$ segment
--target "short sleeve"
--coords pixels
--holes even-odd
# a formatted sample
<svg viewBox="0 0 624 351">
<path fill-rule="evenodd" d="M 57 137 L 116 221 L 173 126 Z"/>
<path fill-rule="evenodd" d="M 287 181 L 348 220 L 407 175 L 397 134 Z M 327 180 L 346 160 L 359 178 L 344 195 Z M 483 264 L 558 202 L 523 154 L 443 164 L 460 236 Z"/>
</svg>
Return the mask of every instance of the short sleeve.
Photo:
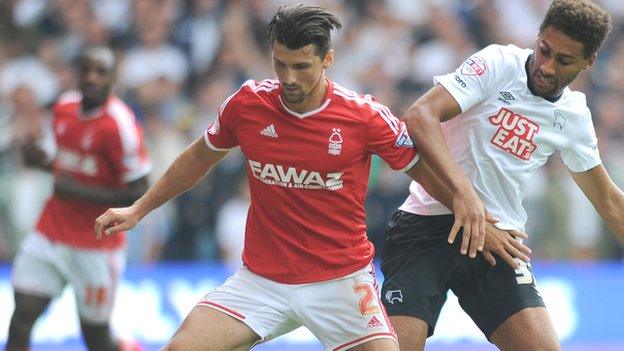
<svg viewBox="0 0 624 351">
<path fill-rule="evenodd" d="M 216 151 L 228 151 L 239 145 L 239 143 L 235 133 L 237 121 L 240 116 L 240 110 L 245 90 L 248 83 L 247 81 L 237 92 L 230 96 L 224 101 L 219 109 L 216 119 L 207 129 L 204 135 L 205 140 L 210 149 Z"/>
<path fill-rule="evenodd" d="M 573 172 L 582 172 L 587 171 L 603 163 L 599 154 L 597 139 L 591 116 L 589 109 L 586 109 L 584 116 L 582 116 L 581 125 L 577 128 L 571 128 L 568 130 L 574 130 L 576 134 L 571 139 L 571 143 L 565 148 L 561 150 L 561 157 L 567 168 Z"/>
<path fill-rule="evenodd" d="M 152 170 L 152 164 L 148 156 L 147 149 L 144 142 L 142 130 L 140 126 L 134 118 L 117 118 L 117 128 L 112 130 L 112 134 L 108 142 L 108 148 L 112 162 L 116 170 L 116 174 L 119 174 L 120 178 L 123 183 L 129 183 L 145 176 Z"/>
<path fill-rule="evenodd" d="M 409 136 L 405 123 L 396 118 L 387 107 L 376 102 L 371 103 L 373 114 L 368 124 L 369 132 L 368 130 L 367 150 L 372 153 L 378 155 L 394 170 L 405 171 L 411 168 L 418 161 L 419 156 Z"/>
<path fill-rule="evenodd" d="M 466 59 L 461 66 L 457 68 L 454 72 L 444 75 L 433 77 L 434 84 L 440 83 L 453 97 L 461 107 L 463 113 L 473 106 L 483 101 L 489 96 L 492 89 L 492 84 L 496 81 L 495 77 L 500 69 L 503 59 L 500 45 L 490 45 Z"/>
</svg>

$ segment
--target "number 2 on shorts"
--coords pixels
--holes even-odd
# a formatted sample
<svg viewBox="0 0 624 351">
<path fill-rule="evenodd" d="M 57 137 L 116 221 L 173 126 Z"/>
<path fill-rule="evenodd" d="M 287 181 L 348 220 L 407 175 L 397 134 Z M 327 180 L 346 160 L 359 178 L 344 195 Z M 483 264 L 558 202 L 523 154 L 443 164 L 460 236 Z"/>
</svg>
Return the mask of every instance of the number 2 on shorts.
<svg viewBox="0 0 624 351">
<path fill-rule="evenodd" d="M 355 294 L 361 295 L 359 303 L 359 310 L 362 315 L 373 314 L 379 313 L 379 309 L 378 305 L 374 299 L 375 295 L 373 288 L 368 284 L 358 284 L 353 287 Z"/>
</svg>

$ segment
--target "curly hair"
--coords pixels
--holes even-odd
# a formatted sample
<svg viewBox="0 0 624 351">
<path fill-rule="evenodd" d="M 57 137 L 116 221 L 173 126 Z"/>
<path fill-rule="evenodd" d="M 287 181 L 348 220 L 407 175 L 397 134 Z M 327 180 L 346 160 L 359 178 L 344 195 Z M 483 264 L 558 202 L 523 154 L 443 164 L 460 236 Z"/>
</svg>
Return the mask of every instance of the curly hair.
<svg viewBox="0 0 624 351">
<path fill-rule="evenodd" d="M 294 6 L 284 5 L 280 7 L 268 25 L 268 38 L 270 43 L 278 42 L 284 45 L 290 49 L 297 49 L 310 44 L 315 44 L 315 54 L 323 58 L 331 46 L 331 29 L 341 29 L 342 25 L 337 17 L 327 12 L 322 7 L 301 5 Z"/>
<path fill-rule="evenodd" d="M 584 44 L 584 56 L 588 58 L 592 55 L 597 52 L 604 42 L 613 25 L 611 17 L 607 12 L 596 4 L 588 0 L 553 0 L 539 29 L 540 33 L 550 26 L 555 27 L 571 38 Z"/>
</svg>

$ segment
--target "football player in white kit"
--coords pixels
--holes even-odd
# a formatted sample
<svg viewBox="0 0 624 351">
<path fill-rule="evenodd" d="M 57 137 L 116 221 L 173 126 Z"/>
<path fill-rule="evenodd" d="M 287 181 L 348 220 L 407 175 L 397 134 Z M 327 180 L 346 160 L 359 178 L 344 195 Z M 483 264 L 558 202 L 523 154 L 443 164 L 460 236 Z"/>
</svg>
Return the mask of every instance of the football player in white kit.
<svg viewBox="0 0 624 351">
<path fill-rule="evenodd" d="M 589 69 L 612 26 L 611 18 L 603 9 L 587 0 L 554 0 L 539 29 L 534 49 L 522 49 L 515 46 L 490 45 L 467 59 L 455 72 L 433 78 L 436 85 L 411 106 L 404 118 L 410 135 L 422 156 L 450 189 L 461 189 L 479 195 L 489 213 L 501 221 L 496 225 L 501 229 L 525 231 L 526 214 L 521 203 L 533 174 L 557 149 L 574 180 L 612 231 L 624 240 L 624 193 L 613 183 L 601 162 L 590 111 L 583 93 L 570 90 L 568 86 L 581 71 Z M 401 350 L 423 350 L 427 336 L 431 336 L 449 288 L 458 296 L 460 304 L 492 343 L 502 350 L 559 350 L 560 346 L 551 321 L 536 287 L 529 265 L 517 259 L 515 267 L 494 262 L 506 258 L 490 254 L 487 247 L 474 259 L 469 258 L 465 249 L 447 235 L 453 224 L 453 216 L 449 210 L 431 197 L 416 183 L 412 182 L 409 196 L 389 223 L 382 265 L 385 281 L 381 294 L 399 338 Z"/>
</svg>

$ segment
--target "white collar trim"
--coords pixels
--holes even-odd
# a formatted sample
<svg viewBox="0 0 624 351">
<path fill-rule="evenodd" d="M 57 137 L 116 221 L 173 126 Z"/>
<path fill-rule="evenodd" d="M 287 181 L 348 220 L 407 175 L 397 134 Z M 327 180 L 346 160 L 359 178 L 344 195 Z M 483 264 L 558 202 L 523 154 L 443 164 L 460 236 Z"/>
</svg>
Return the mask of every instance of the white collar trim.
<svg viewBox="0 0 624 351">
<path fill-rule="evenodd" d="M 296 117 L 302 119 L 311 116 L 320 112 L 326 108 L 329 104 L 331 100 L 330 98 L 326 99 L 324 103 L 321 106 L 314 110 L 303 113 L 300 113 L 293 111 L 286 106 L 283 101 L 281 97 L 282 96 L 278 96 L 280 102 L 286 111 Z"/>
</svg>

